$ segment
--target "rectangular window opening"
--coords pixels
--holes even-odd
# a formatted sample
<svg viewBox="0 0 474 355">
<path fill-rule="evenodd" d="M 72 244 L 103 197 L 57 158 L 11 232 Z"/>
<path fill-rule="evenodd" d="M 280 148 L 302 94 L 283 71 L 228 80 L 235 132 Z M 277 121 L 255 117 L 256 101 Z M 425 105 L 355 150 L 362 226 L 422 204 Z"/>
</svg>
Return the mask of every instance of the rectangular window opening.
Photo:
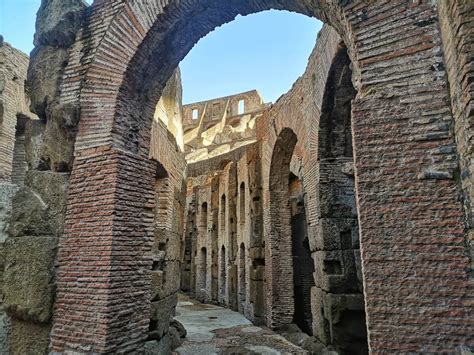
<svg viewBox="0 0 474 355">
<path fill-rule="evenodd" d="M 197 109 L 193 109 L 192 112 L 192 118 L 193 120 L 197 120 L 199 117 L 199 110 Z"/>
<path fill-rule="evenodd" d="M 245 113 L 245 100 L 239 100 L 238 105 L 238 114 L 240 115 Z"/>
</svg>

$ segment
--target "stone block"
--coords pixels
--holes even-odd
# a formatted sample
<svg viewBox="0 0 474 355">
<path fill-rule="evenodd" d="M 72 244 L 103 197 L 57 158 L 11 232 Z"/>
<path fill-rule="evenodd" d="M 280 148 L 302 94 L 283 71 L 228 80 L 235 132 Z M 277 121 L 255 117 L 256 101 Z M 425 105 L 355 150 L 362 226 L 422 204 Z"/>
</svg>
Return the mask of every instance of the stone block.
<svg viewBox="0 0 474 355">
<path fill-rule="evenodd" d="M 152 301 L 159 300 L 162 292 L 161 292 L 163 285 L 163 271 L 161 270 L 153 270 L 151 273 L 151 297 Z"/>
<path fill-rule="evenodd" d="M 11 321 L 9 316 L 0 308 L 0 354 L 9 354 L 9 340 L 11 332 Z"/>
<path fill-rule="evenodd" d="M 319 251 L 312 253 L 312 255 L 315 265 L 314 279 L 316 286 L 321 288 L 329 292 L 338 293 L 344 293 L 359 292 L 361 289 L 361 285 L 358 281 L 354 250 L 349 249 L 347 250 L 325 251 Z"/>
<path fill-rule="evenodd" d="M 41 158 L 43 164 L 53 171 L 58 172 L 71 172 L 74 159 L 74 147 L 78 124 L 80 116 L 78 107 L 71 105 L 54 105 L 48 118 L 45 131 L 42 153 Z"/>
<path fill-rule="evenodd" d="M 41 119 L 45 120 L 48 118 L 50 109 L 53 104 L 58 102 L 60 84 L 64 69 L 68 61 L 68 53 L 66 49 L 49 46 L 39 46 L 34 49 L 31 54 L 30 64 L 28 68 L 27 81 L 28 92 L 31 101 L 30 106 L 31 111 L 37 114 Z"/>
<path fill-rule="evenodd" d="M 34 42 L 35 46 L 42 45 L 47 45 L 66 48 L 70 46 L 74 43 L 77 32 L 83 20 L 84 10 L 88 5 L 82 0 L 43 0 L 37 15 L 36 28 L 36 32 L 34 38 Z"/>
<path fill-rule="evenodd" d="M 155 229 L 154 236 L 154 243 L 152 249 L 152 253 L 157 253 L 161 251 L 165 251 L 166 253 L 165 259 L 168 261 L 176 261 L 180 260 L 181 256 L 181 236 L 178 234 L 169 231 L 165 229 Z"/>
<path fill-rule="evenodd" d="M 10 355 L 44 355 L 48 354 L 49 338 L 49 334 L 51 329 L 51 325 L 36 324 L 12 318 L 12 327 L 10 339 Z"/>
<path fill-rule="evenodd" d="M 46 123 L 41 120 L 28 120 L 25 127 L 25 142 L 26 160 L 30 171 L 39 168 L 42 170 L 43 166 L 41 159 L 41 156 L 43 148 L 43 142 L 44 134 L 46 127 Z"/>
<path fill-rule="evenodd" d="M 10 218 L 11 218 L 12 205 L 12 201 L 14 196 L 18 190 L 18 188 L 16 185 L 5 183 L 0 184 L 0 244 L 6 240 L 8 236 L 7 232 Z M 0 263 L 4 260 L 0 258 Z"/>
<path fill-rule="evenodd" d="M 160 340 L 168 331 L 170 323 L 170 320 L 174 314 L 177 303 L 177 294 L 174 294 L 159 301 L 152 302 L 150 310 L 150 327 L 149 340 Z"/>
<path fill-rule="evenodd" d="M 53 237 L 23 237 L 21 238 L 9 238 L 5 244 L 6 252 L 6 262 L 4 274 L 4 307 L 8 314 L 15 318 L 38 323 L 46 323 L 50 321 L 52 314 L 52 308 L 54 297 L 54 262 L 56 254 L 57 238 Z"/>
<path fill-rule="evenodd" d="M 9 231 L 10 235 L 14 237 L 29 235 L 45 235 L 60 236 L 63 232 L 67 193 L 69 181 L 69 174 L 38 171 L 28 171 L 24 187 L 20 189 L 13 199 L 13 211 Z"/>
<path fill-rule="evenodd" d="M 171 352 L 171 343 L 170 338 L 168 334 L 164 335 L 158 342 L 158 340 L 148 341 L 145 343 L 144 350 L 144 355 L 169 355 Z"/>
<path fill-rule="evenodd" d="M 365 313 L 364 298 L 362 294 L 335 294 L 327 293 L 323 291 L 324 317 L 329 328 L 330 340 L 331 344 L 337 344 L 342 352 L 352 351 L 356 354 L 364 354 L 368 352 L 367 345 L 367 332 L 365 320 Z"/>
<path fill-rule="evenodd" d="M 359 243 L 357 223 L 357 219 L 349 218 L 321 218 L 318 225 L 314 228 L 316 232 L 314 241 L 310 245 L 311 251 L 324 250 L 336 250 L 358 248 Z"/>
<path fill-rule="evenodd" d="M 180 261 L 165 261 L 163 269 L 163 281 L 161 293 L 160 298 L 167 297 L 178 292 L 180 283 Z"/>
<path fill-rule="evenodd" d="M 265 277 L 265 266 L 258 266 L 254 269 L 251 269 L 250 272 L 250 279 L 254 281 L 263 281 Z"/>
<path fill-rule="evenodd" d="M 318 339 L 325 344 L 328 344 L 329 340 L 329 332 L 328 323 L 324 316 L 324 292 L 321 288 L 317 287 L 311 287 L 311 303 L 313 326 L 313 335 Z"/>
</svg>

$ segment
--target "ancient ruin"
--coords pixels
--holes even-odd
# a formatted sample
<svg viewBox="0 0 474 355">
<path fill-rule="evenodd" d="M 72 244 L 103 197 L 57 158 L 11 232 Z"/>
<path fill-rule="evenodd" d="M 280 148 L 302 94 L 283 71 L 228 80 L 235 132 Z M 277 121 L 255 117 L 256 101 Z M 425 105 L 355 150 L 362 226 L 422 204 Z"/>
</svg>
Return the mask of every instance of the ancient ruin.
<svg viewBox="0 0 474 355">
<path fill-rule="evenodd" d="M 472 267 L 474 238 L 474 2 L 467 0 L 373 0 L 228 0 L 96 0 L 89 6 L 81 0 L 42 0 L 36 23 L 35 48 L 29 58 L 0 37 L 0 354 L 71 354 L 128 353 L 168 354 L 182 343 L 185 332 L 176 312 L 179 291 L 204 304 L 218 305 L 238 312 L 269 336 L 275 331 L 301 343 L 281 345 L 282 352 L 357 354 L 439 353 L 468 354 L 474 350 L 473 283 Z M 179 63 L 201 37 L 237 17 L 271 9 L 288 10 L 324 21 L 305 72 L 276 103 L 265 103 L 257 90 L 187 105 L 183 104 Z M 260 353 L 252 344 L 247 353 Z"/>
</svg>

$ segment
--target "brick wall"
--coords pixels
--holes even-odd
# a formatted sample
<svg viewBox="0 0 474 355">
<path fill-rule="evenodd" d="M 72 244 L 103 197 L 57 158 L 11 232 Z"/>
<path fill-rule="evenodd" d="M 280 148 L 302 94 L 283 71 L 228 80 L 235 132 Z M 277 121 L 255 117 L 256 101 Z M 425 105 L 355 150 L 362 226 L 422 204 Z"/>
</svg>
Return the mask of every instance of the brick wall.
<svg viewBox="0 0 474 355">
<path fill-rule="evenodd" d="M 29 59 L 27 55 L 9 45 L 2 38 L 0 45 L 0 182 L 11 182 L 12 167 L 16 133 L 17 118 L 19 115 L 27 118 L 38 119 L 29 109 L 29 100 L 26 95 L 25 90 L 25 83 Z M 19 145 L 17 149 L 22 149 Z"/>
<path fill-rule="evenodd" d="M 387 352 L 450 351 L 473 341 L 467 330 L 469 289 L 467 271 L 469 264 L 465 246 L 465 225 L 459 186 L 453 178 L 457 166 L 446 76 L 444 69 L 436 4 L 427 1 L 353 2 L 327 1 L 321 4 L 310 1 L 254 1 L 224 2 L 122 1 L 95 1 L 71 53 L 63 81 L 61 103 L 80 103 L 81 112 L 66 228 L 59 259 L 58 297 L 52 338 L 54 350 L 93 348 L 97 351 L 134 351 L 141 346 L 148 322 L 149 284 L 136 276 L 152 265 L 146 257 L 152 216 L 154 167 L 148 159 L 152 116 L 162 90 L 178 63 L 199 39 L 217 26 L 230 21 L 239 13 L 246 14 L 272 8 L 296 11 L 325 20 L 341 33 L 352 60 L 357 97 L 352 106 L 352 126 L 354 143 L 357 199 L 370 348 L 375 353 Z M 262 151 L 263 211 L 270 210 L 268 187 L 271 156 L 276 138 L 285 127 L 290 127 L 299 139 L 294 153 L 302 159 L 310 237 L 314 238 L 318 215 L 317 180 L 318 119 L 328 70 L 339 41 L 334 31 L 326 28 L 319 37 L 318 45 L 326 49 L 316 54 L 306 73 L 287 96 L 281 99 L 261 122 Z M 108 268 L 90 276 L 87 293 L 99 301 L 93 305 L 66 304 L 83 290 L 68 278 L 78 264 L 99 266 L 99 261 Z M 134 304 L 120 303 L 119 285 L 134 283 L 136 293 L 127 295 Z M 104 317 L 92 326 L 85 315 L 90 313 Z M 100 212 L 87 195 L 102 196 Z M 130 328 L 120 327 L 123 317 L 131 312 Z M 132 190 L 138 196 L 134 206 L 127 205 Z M 98 259 L 100 246 L 107 251 L 104 259 Z M 94 213 L 108 213 L 100 223 Z M 266 216 L 264 226 L 268 231 L 272 220 Z M 120 264 L 129 266 L 130 274 L 122 272 Z M 133 236 L 137 238 L 137 245 L 127 242 Z M 98 168 L 100 159 L 108 160 Z"/>
<path fill-rule="evenodd" d="M 454 120 L 454 127 L 458 153 L 460 160 L 460 180 L 463 188 L 466 216 L 469 229 L 469 237 L 471 260 L 471 270 L 474 257 L 474 204 L 474 188 L 473 184 L 474 168 L 473 158 L 474 116 L 474 87 L 471 81 L 474 75 L 473 60 L 473 47 L 474 43 L 473 36 L 474 4 L 469 1 L 456 0 L 458 1 L 439 1 L 440 23 L 446 69 L 448 75 L 451 98 L 451 104 Z"/>
</svg>

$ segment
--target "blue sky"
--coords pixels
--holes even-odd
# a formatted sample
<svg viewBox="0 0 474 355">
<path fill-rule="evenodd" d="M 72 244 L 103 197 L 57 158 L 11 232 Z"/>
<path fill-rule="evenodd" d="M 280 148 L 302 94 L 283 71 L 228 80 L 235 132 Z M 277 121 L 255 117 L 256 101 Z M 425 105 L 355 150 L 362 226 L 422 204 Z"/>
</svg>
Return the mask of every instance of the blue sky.
<svg viewBox="0 0 474 355">
<path fill-rule="evenodd" d="M 199 42 L 181 63 L 183 85 L 184 103 L 200 101 L 254 89 L 258 89 L 266 101 L 275 102 L 278 97 L 288 91 L 294 82 L 304 71 L 310 53 L 315 44 L 316 36 L 322 25 L 317 20 L 293 13 L 278 11 L 267 11 L 245 17 L 239 16 L 236 20 L 217 29 Z M 32 42 L 35 28 L 35 16 L 41 0 L 0 0 L 0 33 L 4 36 L 5 40 L 28 54 L 33 48 Z"/>
</svg>

